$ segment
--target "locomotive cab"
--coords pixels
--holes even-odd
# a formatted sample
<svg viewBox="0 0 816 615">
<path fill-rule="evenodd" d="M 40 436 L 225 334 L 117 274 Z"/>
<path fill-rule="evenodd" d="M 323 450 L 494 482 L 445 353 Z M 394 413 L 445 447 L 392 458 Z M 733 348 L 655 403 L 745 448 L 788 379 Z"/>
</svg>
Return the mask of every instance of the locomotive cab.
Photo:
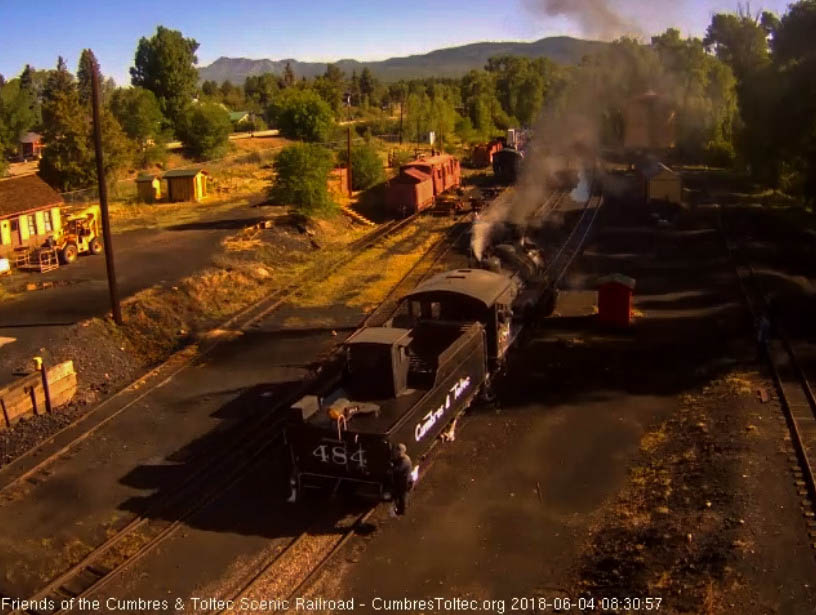
<svg viewBox="0 0 816 615">
<path fill-rule="evenodd" d="M 436 275 L 421 284 L 412 292 L 404 297 L 393 324 L 408 324 L 412 326 L 425 322 L 457 323 L 478 322 L 485 327 L 488 359 L 492 369 L 503 363 L 504 357 L 515 335 L 513 329 L 513 304 L 518 294 L 518 287 L 515 281 L 502 274 L 480 269 L 460 269 Z"/>
</svg>

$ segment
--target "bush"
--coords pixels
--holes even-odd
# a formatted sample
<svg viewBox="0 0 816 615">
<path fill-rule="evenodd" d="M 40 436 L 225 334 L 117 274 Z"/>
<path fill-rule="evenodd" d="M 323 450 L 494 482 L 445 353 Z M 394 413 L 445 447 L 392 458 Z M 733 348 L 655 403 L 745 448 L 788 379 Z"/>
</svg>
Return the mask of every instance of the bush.
<svg viewBox="0 0 816 615">
<path fill-rule="evenodd" d="M 194 157 L 201 159 L 210 159 L 218 157 L 226 151 L 228 144 L 228 137 L 232 130 L 232 124 L 227 111 L 219 105 L 214 103 L 198 103 L 190 106 L 182 113 L 177 126 L 178 135 L 183 144 Z"/>
<path fill-rule="evenodd" d="M 351 154 L 352 156 L 352 186 L 353 190 L 365 190 L 385 180 L 385 172 L 382 161 L 376 148 L 367 144 L 353 146 Z M 346 165 L 348 157 L 346 150 L 341 150 L 338 157 L 340 165 Z"/>
<path fill-rule="evenodd" d="M 267 117 L 272 125 L 280 130 L 282 135 L 291 139 L 297 139 L 314 142 L 326 141 L 330 135 L 333 124 L 333 113 L 330 106 L 315 92 L 311 90 L 300 90 L 289 88 L 273 101 L 267 110 Z"/>
<path fill-rule="evenodd" d="M 327 148 L 313 144 L 296 144 L 284 148 L 278 155 L 274 164 L 276 175 L 274 183 L 270 190 L 270 198 L 275 202 L 291 205 L 298 213 L 308 216 L 319 214 L 332 213 L 336 207 L 329 194 L 327 183 L 329 175 L 333 167 L 333 155 Z"/>
</svg>

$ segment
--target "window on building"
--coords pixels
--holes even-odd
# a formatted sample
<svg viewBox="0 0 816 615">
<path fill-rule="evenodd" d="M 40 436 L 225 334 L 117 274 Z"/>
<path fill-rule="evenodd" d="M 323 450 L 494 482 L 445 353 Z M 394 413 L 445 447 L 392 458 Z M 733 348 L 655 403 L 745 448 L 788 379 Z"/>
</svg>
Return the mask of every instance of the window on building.
<svg viewBox="0 0 816 615">
<path fill-rule="evenodd" d="M 35 215 L 31 214 L 26 216 L 28 227 L 28 232 L 30 238 L 37 235 Z"/>
<path fill-rule="evenodd" d="M 46 233 L 52 232 L 53 230 L 52 215 L 51 211 L 47 211 L 43 213 L 44 229 Z"/>
</svg>

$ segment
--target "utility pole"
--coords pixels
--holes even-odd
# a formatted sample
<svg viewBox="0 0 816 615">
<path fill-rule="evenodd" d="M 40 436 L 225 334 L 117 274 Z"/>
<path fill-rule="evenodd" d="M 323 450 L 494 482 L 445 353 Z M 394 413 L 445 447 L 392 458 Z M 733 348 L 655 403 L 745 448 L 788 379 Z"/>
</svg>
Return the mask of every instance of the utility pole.
<svg viewBox="0 0 816 615">
<path fill-rule="evenodd" d="M 99 65 L 94 61 L 91 73 L 92 85 L 92 106 L 94 141 L 101 215 L 108 284 L 113 320 L 118 326 L 123 324 L 114 264 L 114 256 L 108 209 L 106 180 L 104 172 L 101 131 L 100 116 Z"/>
<path fill-rule="evenodd" d="M 351 134 L 351 125 L 349 125 L 347 129 L 347 158 L 348 162 L 347 169 L 347 177 L 348 189 L 350 195 L 352 192 L 352 157 Z"/>
<path fill-rule="evenodd" d="M 399 142 L 401 146 L 403 143 L 403 110 L 405 99 L 404 92 L 402 98 L 400 102 L 400 113 L 399 136 Z"/>
</svg>

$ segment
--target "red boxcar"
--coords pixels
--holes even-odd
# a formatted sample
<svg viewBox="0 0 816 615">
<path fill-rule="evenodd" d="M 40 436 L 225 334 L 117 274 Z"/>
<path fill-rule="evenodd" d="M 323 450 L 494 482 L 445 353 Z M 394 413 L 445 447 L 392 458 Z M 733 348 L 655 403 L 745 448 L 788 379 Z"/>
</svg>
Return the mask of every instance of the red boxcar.
<svg viewBox="0 0 816 615">
<path fill-rule="evenodd" d="M 494 140 L 485 144 L 481 144 L 474 147 L 472 154 L 472 164 L 476 167 L 482 168 L 492 165 L 493 155 L 498 151 L 502 149 L 502 143 L 498 140 Z"/>
<path fill-rule="evenodd" d="M 386 205 L 389 210 L 402 217 L 421 211 L 433 205 L 434 199 L 434 189 L 431 176 L 413 167 L 403 167 L 398 176 L 390 180 L 386 195 Z"/>
<path fill-rule="evenodd" d="M 439 154 L 426 158 L 421 158 L 403 165 L 402 170 L 410 168 L 416 169 L 425 174 L 430 175 L 433 181 L 434 195 L 438 195 L 452 188 L 459 186 L 461 182 L 461 171 L 458 159 L 448 154 Z"/>
<path fill-rule="evenodd" d="M 461 182 L 461 169 L 458 159 L 448 154 L 440 154 L 429 157 L 417 159 L 402 166 L 399 175 L 389 182 L 386 198 L 386 205 L 390 211 L 402 216 L 410 215 L 423 210 L 433 205 L 435 197 L 446 191 L 459 186 Z"/>
</svg>

